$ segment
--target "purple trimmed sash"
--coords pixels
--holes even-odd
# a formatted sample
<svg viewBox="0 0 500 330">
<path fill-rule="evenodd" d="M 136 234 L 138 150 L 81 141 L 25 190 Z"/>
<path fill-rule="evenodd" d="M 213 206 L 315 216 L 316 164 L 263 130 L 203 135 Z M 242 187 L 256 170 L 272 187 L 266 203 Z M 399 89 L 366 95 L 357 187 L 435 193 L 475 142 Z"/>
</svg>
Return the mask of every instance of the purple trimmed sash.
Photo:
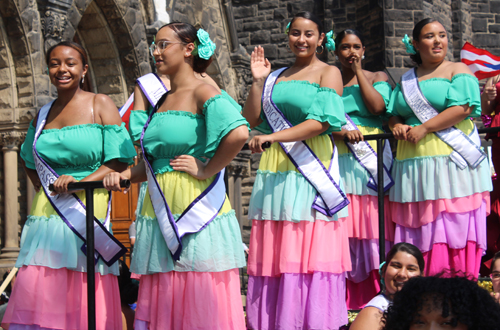
<svg viewBox="0 0 500 330">
<path fill-rule="evenodd" d="M 440 139 L 448 145 L 454 150 L 450 155 L 450 159 L 461 169 L 465 169 L 468 166 L 475 168 L 486 158 L 486 153 L 480 149 L 480 138 L 477 131 L 477 128 L 474 124 L 474 129 L 469 136 L 453 126 L 433 133 Z M 440 114 L 425 97 L 420 88 L 415 68 L 408 71 L 401 77 L 401 89 L 406 102 L 420 122 L 424 123 L 428 120 Z"/>
<path fill-rule="evenodd" d="M 217 216 L 225 201 L 226 195 L 224 180 L 224 169 L 217 174 L 214 180 L 183 212 L 178 219 L 175 219 L 171 211 L 158 182 L 154 174 L 154 170 L 148 160 L 143 141 L 146 130 L 157 108 L 157 106 L 151 113 L 143 129 L 140 140 L 141 148 L 143 153 L 148 181 L 148 187 L 151 200 L 160 229 L 174 260 L 179 260 L 182 250 L 182 237 L 188 234 L 200 232 Z"/>
<path fill-rule="evenodd" d="M 367 141 L 360 141 L 354 145 L 349 142 L 345 142 L 347 146 L 354 156 L 354 157 L 363 168 L 368 172 L 370 177 L 368 182 L 367 187 L 377 191 L 378 179 L 377 158 L 377 154 Z M 392 152 L 390 148 L 389 141 L 385 140 L 383 149 L 384 193 L 394 185 L 394 181 L 390 173 L 393 161 Z M 346 113 L 347 123 L 342 128 L 349 131 L 356 130 L 360 131 L 356 125 Z"/>
<path fill-rule="evenodd" d="M 36 131 L 33 144 L 33 154 L 37 173 L 40 179 L 42 187 L 49 201 L 54 209 L 65 223 L 84 243 L 81 249 L 86 255 L 86 209 L 84 204 L 75 193 L 51 195 L 49 188 L 49 184 L 54 183 L 59 176 L 45 161 L 40 155 L 36 149 L 36 143 L 45 125 L 46 119 L 54 101 L 52 101 L 41 108 L 36 125 Z M 107 214 L 104 223 L 102 223 L 94 217 L 94 225 L 96 261 L 99 256 L 109 267 L 123 255 L 128 251 L 109 231 L 111 200 L 111 193 L 108 202 Z"/>
<path fill-rule="evenodd" d="M 304 141 L 284 142 L 279 143 L 290 160 L 304 177 L 318 192 L 313 202 L 312 208 L 325 215 L 331 217 L 349 204 L 349 202 L 343 191 L 339 188 L 340 176 L 338 166 L 338 160 L 337 149 L 332 139 L 333 150 L 331 162 L 328 170 Z M 272 94 L 275 83 L 279 76 L 286 68 L 282 68 L 271 73 L 266 79 L 262 96 L 263 112 L 273 132 L 284 130 L 293 126 L 275 104 L 272 100 Z"/>
<path fill-rule="evenodd" d="M 158 101 L 168 90 L 163 83 L 156 73 L 149 73 L 137 79 L 137 83 L 147 98 L 150 104 L 154 107 Z M 134 93 L 132 93 L 126 103 L 120 108 L 119 112 L 121 117 L 123 117 L 127 111 L 131 110 L 134 102 Z"/>
</svg>

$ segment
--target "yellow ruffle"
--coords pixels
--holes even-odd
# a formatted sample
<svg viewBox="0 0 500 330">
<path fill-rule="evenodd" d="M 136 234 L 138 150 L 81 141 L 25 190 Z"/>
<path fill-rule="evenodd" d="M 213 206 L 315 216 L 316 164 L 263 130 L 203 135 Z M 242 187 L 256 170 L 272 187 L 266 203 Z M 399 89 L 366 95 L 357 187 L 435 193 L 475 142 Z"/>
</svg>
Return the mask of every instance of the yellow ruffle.
<svg viewBox="0 0 500 330">
<path fill-rule="evenodd" d="M 259 170 L 264 171 L 279 172 L 296 171 L 298 172 L 294 164 L 289 159 L 279 144 L 280 143 L 273 143 L 270 148 L 263 153 L 260 161 Z M 307 145 L 310 147 L 326 168 L 328 168 L 330 163 L 333 150 L 331 140 L 329 135 L 321 135 L 306 140 Z"/>
<path fill-rule="evenodd" d="M 385 132 L 379 128 L 363 126 L 358 126 L 358 128 L 363 135 L 381 134 Z M 349 148 L 348 150 L 346 143 L 342 141 L 336 140 L 335 143 L 338 149 L 339 156 L 340 155 L 345 154 L 350 152 Z M 369 140 L 371 141 L 367 141 L 371 147 L 375 150 L 375 153 L 377 151 L 376 144 L 376 140 Z"/>
<path fill-rule="evenodd" d="M 215 176 L 205 180 L 199 180 L 184 172 L 174 171 L 157 174 L 156 177 L 172 213 L 180 215 L 189 205 L 192 201 L 202 193 L 214 180 Z M 156 218 L 148 190 L 148 193 L 146 194 L 142 210 L 142 215 L 152 218 Z M 226 195 L 226 199 L 222 208 L 219 213 L 219 215 L 231 211 L 231 206 L 229 200 Z"/>
<path fill-rule="evenodd" d="M 411 158 L 422 157 L 447 156 L 452 153 L 453 149 L 436 136 L 434 133 L 429 133 L 421 140 L 416 144 L 406 141 L 398 141 L 396 160 L 403 160 Z M 466 134 L 469 135 L 474 128 L 474 123 L 468 118 L 454 126 L 461 130 Z"/>
<path fill-rule="evenodd" d="M 49 217 L 53 215 L 57 214 L 52 206 L 49 201 L 43 190 L 40 190 L 35 196 L 33 201 L 31 210 L 30 215 L 37 216 L 42 216 Z M 94 192 L 94 216 L 98 219 L 104 219 L 106 215 L 108 199 L 108 191 L 104 189 L 95 189 Z M 76 193 L 76 194 L 84 204 L 86 204 L 85 191 L 81 191 Z"/>
</svg>

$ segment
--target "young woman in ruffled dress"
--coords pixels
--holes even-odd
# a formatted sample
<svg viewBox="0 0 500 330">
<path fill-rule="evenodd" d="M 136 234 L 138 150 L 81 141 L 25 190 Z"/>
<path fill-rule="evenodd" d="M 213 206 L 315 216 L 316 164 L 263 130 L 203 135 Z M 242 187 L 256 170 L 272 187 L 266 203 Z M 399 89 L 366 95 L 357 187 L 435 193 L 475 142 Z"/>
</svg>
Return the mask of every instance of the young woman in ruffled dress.
<svg viewBox="0 0 500 330">
<path fill-rule="evenodd" d="M 182 251 L 176 260 L 165 240 L 160 225 L 166 219 L 157 217 L 156 203 L 151 196 L 151 187 L 157 184 L 174 218 L 178 219 L 195 200 L 210 187 L 216 176 L 236 155 L 241 149 L 248 137 L 248 125 L 235 106 L 224 97 L 212 86 L 196 78 L 194 72 L 203 73 L 210 63 L 215 46 L 206 32 L 185 23 L 169 23 L 157 31 L 153 53 L 158 73 L 170 76 L 170 91 L 160 99 L 154 110 L 142 142 L 146 159 L 150 162 L 156 182 L 149 182 L 149 191 L 145 199 L 141 214 L 136 220 L 137 236 L 132 259 L 131 272 L 141 275 L 138 303 L 136 312 L 135 329 L 205 329 L 222 330 L 245 329 L 245 324 L 240 289 L 239 268 L 245 266 L 245 261 L 239 225 L 227 197 L 219 212 L 199 231 L 182 237 Z M 125 178 L 135 182 L 141 182 L 147 179 L 145 163 L 141 162 L 133 168 L 119 173 L 113 173 L 105 177 L 105 187 L 119 191 L 119 178 Z"/>
<path fill-rule="evenodd" d="M 358 130 L 350 130 L 343 128 L 341 132 L 332 133 L 339 151 L 339 169 L 349 201 L 349 215 L 347 219 L 352 266 L 352 271 L 347 273 L 347 303 L 349 309 L 360 309 L 374 296 L 380 291 L 378 270 L 380 261 L 379 252 L 378 201 L 376 189 L 367 187 L 371 175 L 356 158 L 343 140 L 346 139 L 353 144 L 363 140 L 363 136 L 367 134 L 378 134 L 382 133 L 383 120 L 392 90 L 385 72 L 372 72 L 362 69 L 362 62 L 365 50 L 363 39 L 359 31 L 348 29 L 339 33 L 335 39 L 335 53 L 341 65 L 344 92 L 342 96 L 345 112 L 356 126 Z M 394 241 L 394 225 L 387 216 L 385 226 L 386 252 L 390 247 L 390 242 Z M 372 149 L 377 153 L 376 141 L 368 141 Z"/>
<path fill-rule="evenodd" d="M 438 274 L 445 269 L 464 272 L 477 278 L 482 254 L 486 247 L 486 216 L 489 210 L 491 183 L 488 161 L 484 160 L 478 164 L 472 165 L 467 162 L 463 169 L 458 166 L 452 147 L 435 134 L 450 127 L 454 127 L 473 138 L 474 123 L 469 117 L 478 117 L 481 113 L 481 102 L 478 81 L 465 64 L 449 62 L 445 59 L 448 48 L 448 35 L 443 25 L 433 19 L 427 18 L 417 23 L 413 31 L 413 40 L 411 44 L 406 37 L 407 48 L 413 53 L 412 58 L 418 65 L 415 72 L 418 85 L 413 91 L 420 91 L 438 114 L 422 123 L 407 102 L 399 83 L 394 90 L 388 109 L 391 116 L 389 123 L 395 137 L 398 141 L 397 153 L 393 168 L 394 187 L 389 191 L 391 219 L 396 223 L 395 242 L 408 242 L 417 246 L 423 253 L 426 263 L 426 275 Z M 471 145 L 470 150 L 476 152 L 477 148 Z"/>
<path fill-rule="evenodd" d="M 21 148 L 21 156 L 24 162 L 26 172 L 37 192 L 29 215 L 22 232 L 20 253 L 16 265 L 20 270 L 2 323 L 10 324 L 9 329 L 87 329 L 87 302 L 86 257 L 81 248 L 84 243 L 61 218 L 49 201 L 36 170 L 33 149 L 38 114 L 30 125 L 25 141 Z M 49 49 L 46 56 L 50 81 L 57 89 L 58 97 L 52 105 L 46 118 L 46 123 L 36 143 L 36 148 L 42 159 L 60 176 L 54 183 L 55 194 L 66 194 L 70 182 L 102 180 L 108 172 L 124 170 L 132 161 L 136 153 L 125 127 L 112 100 L 108 96 L 83 91 L 80 87 L 88 68 L 86 51 L 79 45 L 72 42 L 63 42 Z M 118 262 L 108 266 L 100 258 L 96 265 L 96 327 L 101 330 L 122 330 L 122 325 L 119 288 L 116 276 L 119 275 Z M 105 220 L 108 204 L 108 191 L 97 188 L 94 192 L 94 214 L 101 222 Z M 75 193 L 81 201 L 85 204 L 85 191 Z"/>
<path fill-rule="evenodd" d="M 342 79 L 339 70 L 320 61 L 316 54 L 325 51 L 323 24 L 308 11 L 294 15 L 287 32 L 290 51 L 296 56 L 294 64 L 281 73 L 273 87 L 272 100 L 293 127 L 273 133 L 261 107 L 261 98 L 265 81 L 271 71 L 271 65 L 265 57 L 263 48 L 259 46 L 252 52 L 251 65 L 253 81 L 243 112 L 250 125 L 265 134 L 255 136 L 249 144 L 253 152 L 263 152 L 252 192 L 248 218 L 252 220 L 248 269 L 249 277 L 246 309 L 249 329 L 263 330 L 280 329 L 337 329 L 348 322 L 345 298 L 345 273 L 351 266 L 346 225 L 340 217 L 345 215 L 346 208 L 332 216 L 327 216 L 311 208 L 317 191 L 297 169 L 278 142 L 305 141 L 325 168 L 329 168 L 334 147 L 329 134 L 334 131 L 339 131 L 345 122 L 345 115 L 341 98 L 342 90 Z M 270 148 L 264 151 L 261 145 L 266 142 L 271 142 Z"/>
</svg>

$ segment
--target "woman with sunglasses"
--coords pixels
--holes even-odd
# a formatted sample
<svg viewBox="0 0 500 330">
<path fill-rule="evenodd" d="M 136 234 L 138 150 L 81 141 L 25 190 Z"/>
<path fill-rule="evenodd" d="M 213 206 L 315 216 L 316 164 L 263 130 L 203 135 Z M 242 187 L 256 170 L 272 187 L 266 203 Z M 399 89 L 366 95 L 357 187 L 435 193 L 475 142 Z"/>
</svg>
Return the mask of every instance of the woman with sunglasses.
<svg viewBox="0 0 500 330">
<path fill-rule="evenodd" d="M 144 160 L 132 169 L 108 175 L 104 180 L 105 187 L 114 190 L 120 190 L 118 183 L 121 178 L 127 178 L 134 182 L 148 181 L 148 190 L 141 213 L 137 219 L 137 235 L 130 271 L 141 276 L 141 282 L 136 313 L 135 329 L 245 329 L 238 268 L 245 266 L 240 230 L 235 214 L 226 198 L 222 171 L 240 150 L 248 137 L 247 121 L 239 114 L 238 109 L 226 99 L 212 86 L 195 77 L 194 72 L 203 73 L 211 62 L 215 46 L 206 32 L 185 23 L 171 23 L 162 27 L 156 34 L 156 44 L 153 49 L 158 74 L 169 75 L 171 89 L 161 97 L 143 128 L 141 143 L 144 153 Z"/>
</svg>

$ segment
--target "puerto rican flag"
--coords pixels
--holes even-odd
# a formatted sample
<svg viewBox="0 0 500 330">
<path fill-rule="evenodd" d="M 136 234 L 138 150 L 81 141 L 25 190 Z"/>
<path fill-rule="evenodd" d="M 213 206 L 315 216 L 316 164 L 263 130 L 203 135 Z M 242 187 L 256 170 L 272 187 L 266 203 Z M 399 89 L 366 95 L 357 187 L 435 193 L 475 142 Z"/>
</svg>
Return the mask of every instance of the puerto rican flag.
<svg viewBox="0 0 500 330">
<path fill-rule="evenodd" d="M 119 109 L 119 112 L 123 122 L 126 124 L 127 129 L 129 128 L 129 124 L 130 114 L 133 109 L 134 103 L 134 93 L 132 93 L 125 104 Z"/>
<path fill-rule="evenodd" d="M 500 74 L 500 57 L 493 55 L 489 52 L 485 50 L 477 48 L 468 42 L 466 42 L 461 51 L 461 61 L 467 65 L 479 80 L 484 79 L 495 76 Z"/>
</svg>

